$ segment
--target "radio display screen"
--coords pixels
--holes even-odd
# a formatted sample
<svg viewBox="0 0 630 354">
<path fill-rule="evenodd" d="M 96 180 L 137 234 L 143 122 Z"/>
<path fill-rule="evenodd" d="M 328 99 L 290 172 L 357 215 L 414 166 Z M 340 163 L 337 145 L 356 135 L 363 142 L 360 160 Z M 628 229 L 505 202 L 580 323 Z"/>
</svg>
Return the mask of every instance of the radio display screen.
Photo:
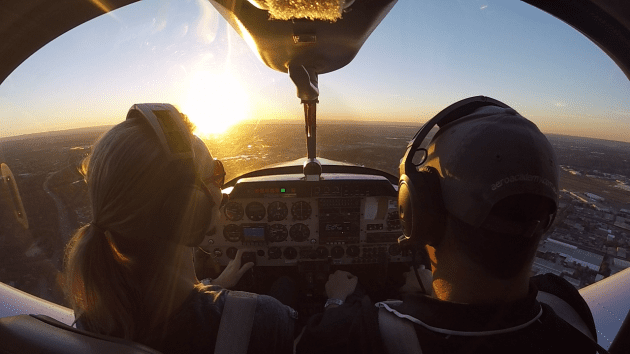
<svg viewBox="0 0 630 354">
<path fill-rule="evenodd" d="M 319 198 L 319 224 L 320 244 L 334 243 L 338 242 L 349 243 L 358 243 L 360 235 L 360 210 L 361 200 L 358 198 Z"/>
</svg>

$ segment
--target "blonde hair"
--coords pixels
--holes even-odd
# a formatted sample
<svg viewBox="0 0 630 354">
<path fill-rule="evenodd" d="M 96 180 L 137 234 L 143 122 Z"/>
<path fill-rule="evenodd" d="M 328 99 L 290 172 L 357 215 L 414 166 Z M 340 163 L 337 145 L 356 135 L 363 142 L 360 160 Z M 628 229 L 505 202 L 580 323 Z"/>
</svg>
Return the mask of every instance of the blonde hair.
<svg viewBox="0 0 630 354">
<path fill-rule="evenodd" d="M 80 228 L 74 235 L 66 247 L 65 268 L 65 290 L 76 316 L 82 327 L 93 332 L 139 341 L 149 336 L 164 319 L 160 315 L 169 312 L 173 297 L 174 282 L 165 289 L 151 289 L 160 275 L 168 274 L 168 268 L 178 263 L 175 244 L 179 242 L 174 237 L 179 229 L 173 228 L 165 232 L 157 225 L 166 201 L 175 186 L 191 183 L 194 177 L 189 166 L 181 166 L 184 162 L 167 163 L 161 147 L 155 134 L 147 124 L 139 119 L 132 119 L 120 123 L 104 134 L 96 143 L 90 156 L 84 161 L 83 170 L 87 183 L 93 217 L 93 222 Z M 162 296 L 158 308 L 145 308 L 147 295 Z"/>
</svg>

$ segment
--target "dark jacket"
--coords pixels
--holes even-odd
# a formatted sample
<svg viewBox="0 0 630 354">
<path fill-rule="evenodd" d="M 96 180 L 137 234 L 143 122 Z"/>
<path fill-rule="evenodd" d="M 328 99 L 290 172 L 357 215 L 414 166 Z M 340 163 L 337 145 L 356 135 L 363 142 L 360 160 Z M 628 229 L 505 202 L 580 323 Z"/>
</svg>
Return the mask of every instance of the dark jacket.
<svg viewBox="0 0 630 354">
<path fill-rule="evenodd" d="M 539 289 L 553 294 L 563 299 L 577 311 L 596 338 L 595 326 L 590 310 L 575 288 L 563 279 L 552 275 L 542 275 L 531 278 L 529 294 L 526 298 L 515 302 L 486 305 L 471 305 L 448 302 L 421 295 L 408 295 L 403 298 L 403 304 L 398 310 L 419 320 L 422 324 L 414 324 L 423 354 L 443 353 L 595 353 L 595 349 L 590 340 L 557 316 L 549 306 L 538 302 L 536 296 Z M 297 353 L 357 353 L 368 354 L 385 353 L 378 325 L 378 310 L 368 297 L 354 294 L 348 298 L 346 303 L 311 318 L 297 348 Z M 525 322 L 530 324 L 520 328 Z M 512 328 L 519 329 L 503 331 Z"/>
</svg>

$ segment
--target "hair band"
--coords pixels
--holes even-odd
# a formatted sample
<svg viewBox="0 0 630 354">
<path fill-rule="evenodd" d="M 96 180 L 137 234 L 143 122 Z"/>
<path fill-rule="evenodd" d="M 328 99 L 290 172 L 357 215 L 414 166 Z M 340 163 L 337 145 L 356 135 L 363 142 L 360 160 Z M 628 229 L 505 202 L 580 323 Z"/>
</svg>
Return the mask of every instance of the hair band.
<svg viewBox="0 0 630 354">
<path fill-rule="evenodd" d="M 96 231 L 99 233 L 105 234 L 107 231 L 106 229 L 100 226 L 94 222 L 91 222 L 89 225 Z"/>
</svg>

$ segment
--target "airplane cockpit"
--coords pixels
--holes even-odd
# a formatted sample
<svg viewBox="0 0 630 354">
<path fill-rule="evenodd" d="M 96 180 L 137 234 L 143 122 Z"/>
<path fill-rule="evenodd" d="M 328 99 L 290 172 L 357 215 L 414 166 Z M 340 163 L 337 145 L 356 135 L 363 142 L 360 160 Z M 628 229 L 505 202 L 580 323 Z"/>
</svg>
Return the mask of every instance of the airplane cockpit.
<svg viewBox="0 0 630 354">
<path fill-rule="evenodd" d="M 394 5 L 395 1 L 376 3 L 345 3 L 344 8 L 325 11 L 294 8 L 286 9 L 267 7 L 264 1 L 239 4 L 219 1 L 212 5 L 243 38 L 250 38 L 258 55 L 269 68 L 288 74 L 297 91 L 296 103 L 303 105 L 306 157 L 241 175 L 226 184 L 230 200 L 226 205 L 218 231 L 204 240 L 199 257 L 206 257 L 222 266 L 226 266 L 240 248 L 246 249 L 242 261 L 254 261 L 258 275 L 249 277 L 251 289 L 270 282 L 260 281 L 271 274 L 277 276 L 291 274 L 298 283 L 302 307 L 299 312 L 305 314 L 312 308 L 321 309 L 324 283 L 333 269 L 353 269 L 366 275 L 374 289 L 391 289 L 399 287 L 391 281 L 391 266 L 396 269 L 392 274 L 402 274 L 404 264 L 411 261 L 410 255 L 403 253 L 397 243 L 402 230 L 397 207 L 397 178 L 390 173 L 317 157 L 317 111 L 320 75 L 335 71 L 350 63 L 370 35 Z M 265 20 L 268 16 L 272 19 L 287 17 L 291 21 Z"/>
<path fill-rule="evenodd" d="M 508 4 L 465 0 L 439 11 L 436 2 L 384 0 L 319 1 L 319 8 L 293 6 L 270 0 L 215 0 L 190 2 L 65 0 L 57 2 L 2 3 L 0 33 L 2 125 L 0 140 L 2 223 L 0 242 L 6 245 L 0 270 L 1 319 L 24 314 L 43 314 L 71 326 L 75 316 L 54 286 L 59 282 L 64 245 L 77 227 L 90 222 L 85 183 L 76 170 L 98 136 L 124 117 L 130 105 L 149 101 L 172 103 L 191 119 L 211 153 L 225 164 L 227 179 L 222 192 L 230 197 L 221 212 L 220 221 L 194 252 L 198 278 L 216 278 L 241 249 L 242 261 L 256 264 L 238 283 L 238 290 L 266 293 L 273 280 L 285 275 L 297 282 L 300 322 L 323 310 L 325 282 L 334 270 L 352 271 L 375 302 L 395 297 L 410 264 L 423 261 L 398 245 L 403 228 L 398 207 L 398 165 L 410 139 L 423 122 L 455 100 L 480 94 L 503 98 L 534 119 L 544 133 L 596 137 L 597 152 L 580 139 L 568 141 L 558 135 L 551 143 L 563 152 L 564 189 L 558 235 L 579 234 L 598 264 L 616 264 L 615 274 L 602 278 L 587 258 L 540 252 L 540 270 L 569 276 L 591 308 L 599 332 L 598 342 L 612 353 L 623 353 L 629 346 L 630 277 L 629 261 L 622 248 L 630 245 L 630 199 L 625 184 L 630 182 L 630 166 L 619 153 L 619 165 L 600 163 L 609 152 L 628 148 L 630 76 L 630 6 L 616 2 L 580 0 L 553 2 L 530 0 Z M 79 342 L 72 350 L 87 351 L 103 344 L 106 351 L 152 352 L 150 348 L 94 336 L 84 340 L 85 333 L 67 334 L 67 327 L 50 322 L 57 332 L 37 339 L 51 352 L 66 352 L 68 342 Z M 544 241 L 547 248 L 577 249 L 567 235 L 559 241 Z M 20 262 L 33 273 L 46 274 L 43 280 L 32 274 L 19 279 Z M 0 331 L 0 342 L 19 332 L 28 333 L 28 322 L 10 334 Z M 590 204 L 573 202 L 589 194 L 604 194 Z M 585 209 L 592 210 L 596 221 L 583 228 Z M 559 22 L 564 28 L 548 43 L 535 43 L 555 32 Z M 48 66 L 61 63 L 73 66 L 48 73 Z M 528 52 L 533 63 L 527 70 L 519 68 Z M 593 43 L 569 46 L 584 34 Z M 555 62 L 587 53 L 568 65 Z M 587 63 L 597 60 L 606 64 L 596 69 Z M 593 89 L 584 87 L 589 74 Z M 576 166 L 582 155 L 586 165 Z M 607 253 L 614 244 L 615 255 Z"/>
</svg>

